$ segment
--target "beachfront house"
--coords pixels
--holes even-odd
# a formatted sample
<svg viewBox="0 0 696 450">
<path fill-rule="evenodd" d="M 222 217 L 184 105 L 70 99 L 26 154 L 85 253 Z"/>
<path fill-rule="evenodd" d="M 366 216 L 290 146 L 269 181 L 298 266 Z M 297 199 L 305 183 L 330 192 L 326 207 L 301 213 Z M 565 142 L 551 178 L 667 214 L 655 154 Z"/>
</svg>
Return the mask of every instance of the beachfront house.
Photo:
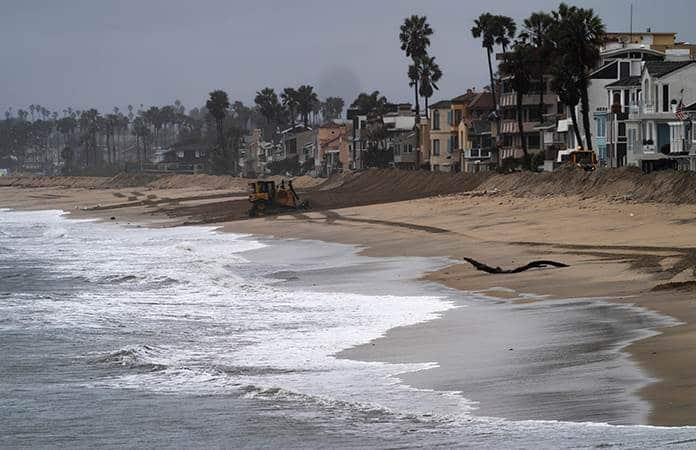
<svg viewBox="0 0 696 450">
<path fill-rule="evenodd" d="M 419 156 L 416 150 L 418 145 L 415 128 L 416 122 L 415 112 L 412 111 L 410 103 L 399 104 L 396 111 L 390 112 L 384 115 L 382 119 L 386 133 L 387 149 L 391 154 L 394 167 L 402 169 L 417 169 L 419 165 Z"/>
<path fill-rule="evenodd" d="M 315 169 L 316 173 L 322 176 L 327 176 L 351 167 L 351 161 L 352 125 L 351 121 L 347 121 L 338 119 L 328 121 L 319 127 L 316 141 L 317 149 L 315 161 Z"/>
<path fill-rule="evenodd" d="M 465 107 L 476 94 L 470 89 L 468 92 L 449 100 L 439 101 L 429 106 L 429 112 L 430 166 L 431 171 L 450 172 L 456 172 L 460 170 L 461 158 L 461 152 L 459 142 L 459 125 L 463 118 Z"/>
<path fill-rule="evenodd" d="M 612 105 L 609 117 L 607 138 L 609 161 L 612 166 L 632 165 L 641 167 L 645 171 L 666 168 L 696 170 L 696 159 L 692 115 L 696 110 L 696 61 L 687 59 L 683 60 L 649 61 L 643 63 L 640 78 L 633 77 L 607 86 L 606 91 L 607 99 Z"/>
<path fill-rule="evenodd" d="M 597 67 L 589 76 L 588 92 L 591 118 L 591 143 L 601 162 L 607 165 L 621 165 L 627 156 L 622 154 L 610 157 L 609 151 L 614 149 L 608 146 L 608 134 L 611 130 L 609 122 L 616 117 L 611 117 L 611 107 L 614 102 L 615 93 L 620 90 L 622 110 L 637 105 L 639 100 L 630 96 L 635 93 L 634 85 L 641 76 L 643 67 L 645 62 L 689 60 L 696 56 L 696 45 L 677 41 L 676 32 L 653 32 L 648 29 L 647 31 L 619 32 L 610 32 L 606 34 L 604 43 L 600 50 L 600 62 Z M 579 144 L 575 141 L 572 125 L 568 123 L 569 131 L 567 140 L 570 146 Z M 584 140 L 585 136 L 581 121 L 580 105 L 577 110 L 580 132 Z M 627 136 L 621 136 L 618 143 L 628 145 Z M 623 152 L 625 145 L 618 145 L 619 153 Z M 609 88 L 612 95 L 606 94 Z"/>
</svg>

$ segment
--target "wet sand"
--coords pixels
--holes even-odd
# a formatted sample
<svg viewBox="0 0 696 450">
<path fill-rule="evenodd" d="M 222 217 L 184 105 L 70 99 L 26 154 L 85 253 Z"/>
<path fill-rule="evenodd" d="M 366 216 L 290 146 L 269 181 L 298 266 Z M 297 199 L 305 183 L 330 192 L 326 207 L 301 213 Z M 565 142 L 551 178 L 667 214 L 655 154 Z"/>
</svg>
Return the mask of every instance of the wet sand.
<svg viewBox="0 0 696 450">
<path fill-rule="evenodd" d="M 445 257 L 458 260 L 467 255 L 493 266 L 510 267 L 524 264 L 534 259 L 553 259 L 571 265 L 563 269 L 536 270 L 514 275 L 490 275 L 475 271 L 469 264 L 456 264 L 427 275 L 427 279 L 466 291 L 478 292 L 504 299 L 513 308 L 533 302 L 543 306 L 544 300 L 526 294 L 559 298 L 611 297 L 611 302 L 633 304 L 674 317 L 685 324 L 661 329 L 662 334 L 637 341 L 625 348 L 629 356 L 658 381 L 639 389 L 640 396 L 651 403 L 647 423 L 662 425 L 696 424 L 696 367 L 691 362 L 696 346 L 696 294 L 691 289 L 695 265 L 696 207 L 692 205 L 639 204 L 580 197 L 517 197 L 496 194 L 483 196 L 455 195 L 333 210 L 318 211 L 225 223 L 224 230 L 285 238 L 305 238 L 359 245 L 367 255 Z M 79 207 L 116 203 L 115 190 L 90 190 L 45 188 L 35 189 L 0 188 L 0 207 L 65 209 L 80 217 L 98 217 L 119 222 L 168 226 L 196 220 L 195 216 L 169 216 L 161 205 L 140 205 L 111 210 L 82 211 Z M 454 311 L 443 319 L 409 330 L 395 330 L 387 337 L 393 344 L 378 347 L 387 349 L 380 355 L 363 354 L 363 358 L 392 358 L 408 340 L 424 341 L 424 329 L 428 340 L 438 343 L 438 349 L 427 346 L 413 349 L 414 354 L 429 355 L 428 360 L 445 360 L 448 354 L 454 360 L 463 340 L 474 335 L 460 332 L 466 319 Z M 170 189 L 146 191 L 160 198 L 177 198 L 196 204 L 194 197 L 226 193 L 221 191 Z M 444 362 L 442 368 L 405 377 L 406 381 L 421 385 L 448 383 Z M 517 402 L 495 406 L 500 411 L 512 411 L 531 400 L 521 399 Z M 682 289 L 653 291 L 654 287 L 670 283 Z M 559 344 L 566 345 L 570 336 L 559 331 Z M 624 388 L 629 391 L 639 386 L 627 379 Z M 568 417 L 579 417 L 569 407 Z"/>
</svg>

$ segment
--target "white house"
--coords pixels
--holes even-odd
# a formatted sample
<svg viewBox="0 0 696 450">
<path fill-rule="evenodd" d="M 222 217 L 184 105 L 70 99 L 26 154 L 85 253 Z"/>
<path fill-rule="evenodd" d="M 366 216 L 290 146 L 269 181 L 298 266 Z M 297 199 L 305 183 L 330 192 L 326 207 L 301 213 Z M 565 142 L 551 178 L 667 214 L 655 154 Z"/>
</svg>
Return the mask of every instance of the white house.
<svg viewBox="0 0 696 450">
<path fill-rule="evenodd" d="M 607 99 L 612 108 L 609 118 L 607 137 L 609 158 L 611 166 L 634 165 L 639 166 L 648 171 L 661 167 L 670 167 L 686 169 L 693 168 L 693 156 L 689 156 L 693 141 L 693 123 L 690 118 L 690 110 L 696 110 L 696 61 L 648 61 L 643 64 L 640 77 L 632 77 L 605 86 Z M 682 117 L 676 112 L 681 102 L 685 113 Z"/>
</svg>

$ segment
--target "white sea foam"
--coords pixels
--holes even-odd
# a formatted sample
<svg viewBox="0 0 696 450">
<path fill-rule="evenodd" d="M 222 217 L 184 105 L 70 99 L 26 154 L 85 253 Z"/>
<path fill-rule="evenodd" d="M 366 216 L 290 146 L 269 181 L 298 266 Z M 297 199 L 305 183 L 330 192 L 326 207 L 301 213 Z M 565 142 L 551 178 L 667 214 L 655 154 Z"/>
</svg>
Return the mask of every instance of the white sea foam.
<svg viewBox="0 0 696 450">
<path fill-rule="evenodd" d="M 83 280 L 79 293 L 63 296 L 28 296 L 18 292 L 11 300 L 0 304 L 0 312 L 10 319 L 0 327 L 97 330 L 100 335 L 123 336 L 124 343 L 83 356 L 87 361 L 112 370 L 112 374 L 84 385 L 113 389 L 132 388 L 171 394 L 237 394 L 262 401 L 293 401 L 330 409 L 385 414 L 417 421 L 433 421 L 455 427 L 449 431 L 496 435 L 499 444 L 511 438 L 510 448 L 538 442 L 539 436 L 552 436 L 556 442 L 578 445 L 585 442 L 664 443 L 665 438 L 683 439 L 695 430 L 665 431 L 661 439 L 652 441 L 656 428 L 631 427 L 540 421 L 509 422 L 503 419 L 473 417 L 470 413 L 476 404 L 456 393 L 411 388 L 398 382 L 398 374 L 433 368 L 437 363 L 391 364 L 337 359 L 336 352 L 382 336 L 391 328 L 432 320 L 455 305 L 443 295 L 372 295 L 295 287 L 287 288 L 266 278 L 270 273 L 303 270 L 330 270 L 325 265 L 356 267 L 357 257 L 323 246 L 314 261 L 309 255 L 315 250 L 309 242 L 297 259 L 302 266 L 261 267 L 245 256 L 246 251 L 264 249 L 268 244 L 246 236 L 216 233 L 210 229 L 192 227 L 158 230 L 68 220 L 59 212 L 3 212 L 0 216 L 0 228 L 22 230 L 20 238 L 1 242 L 23 258 L 49 261 L 45 268 L 67 279 Z"/>
</svg>

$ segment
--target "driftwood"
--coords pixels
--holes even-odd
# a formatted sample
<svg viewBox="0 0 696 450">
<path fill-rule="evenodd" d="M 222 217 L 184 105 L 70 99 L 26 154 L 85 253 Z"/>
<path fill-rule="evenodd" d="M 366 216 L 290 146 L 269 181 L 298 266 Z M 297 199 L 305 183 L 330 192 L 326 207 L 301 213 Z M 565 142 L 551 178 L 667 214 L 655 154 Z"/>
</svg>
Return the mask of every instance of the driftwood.
<svg viewBox="0 0 696 450">
<path fill-rule="evenodd" d="M 492 267 L 471 258 L 462 258 L 471 264 L 478 270 L 493 274 L 513 274 L 522 272 L 534 268 L 543 268 L 550 267 L 557 268 L 570 267 L 566 264 L 548 260 L 541 260 L 533 261 L 523 266 L 508 270 L 501 269 L 500 267 Z"/>
</svg>

